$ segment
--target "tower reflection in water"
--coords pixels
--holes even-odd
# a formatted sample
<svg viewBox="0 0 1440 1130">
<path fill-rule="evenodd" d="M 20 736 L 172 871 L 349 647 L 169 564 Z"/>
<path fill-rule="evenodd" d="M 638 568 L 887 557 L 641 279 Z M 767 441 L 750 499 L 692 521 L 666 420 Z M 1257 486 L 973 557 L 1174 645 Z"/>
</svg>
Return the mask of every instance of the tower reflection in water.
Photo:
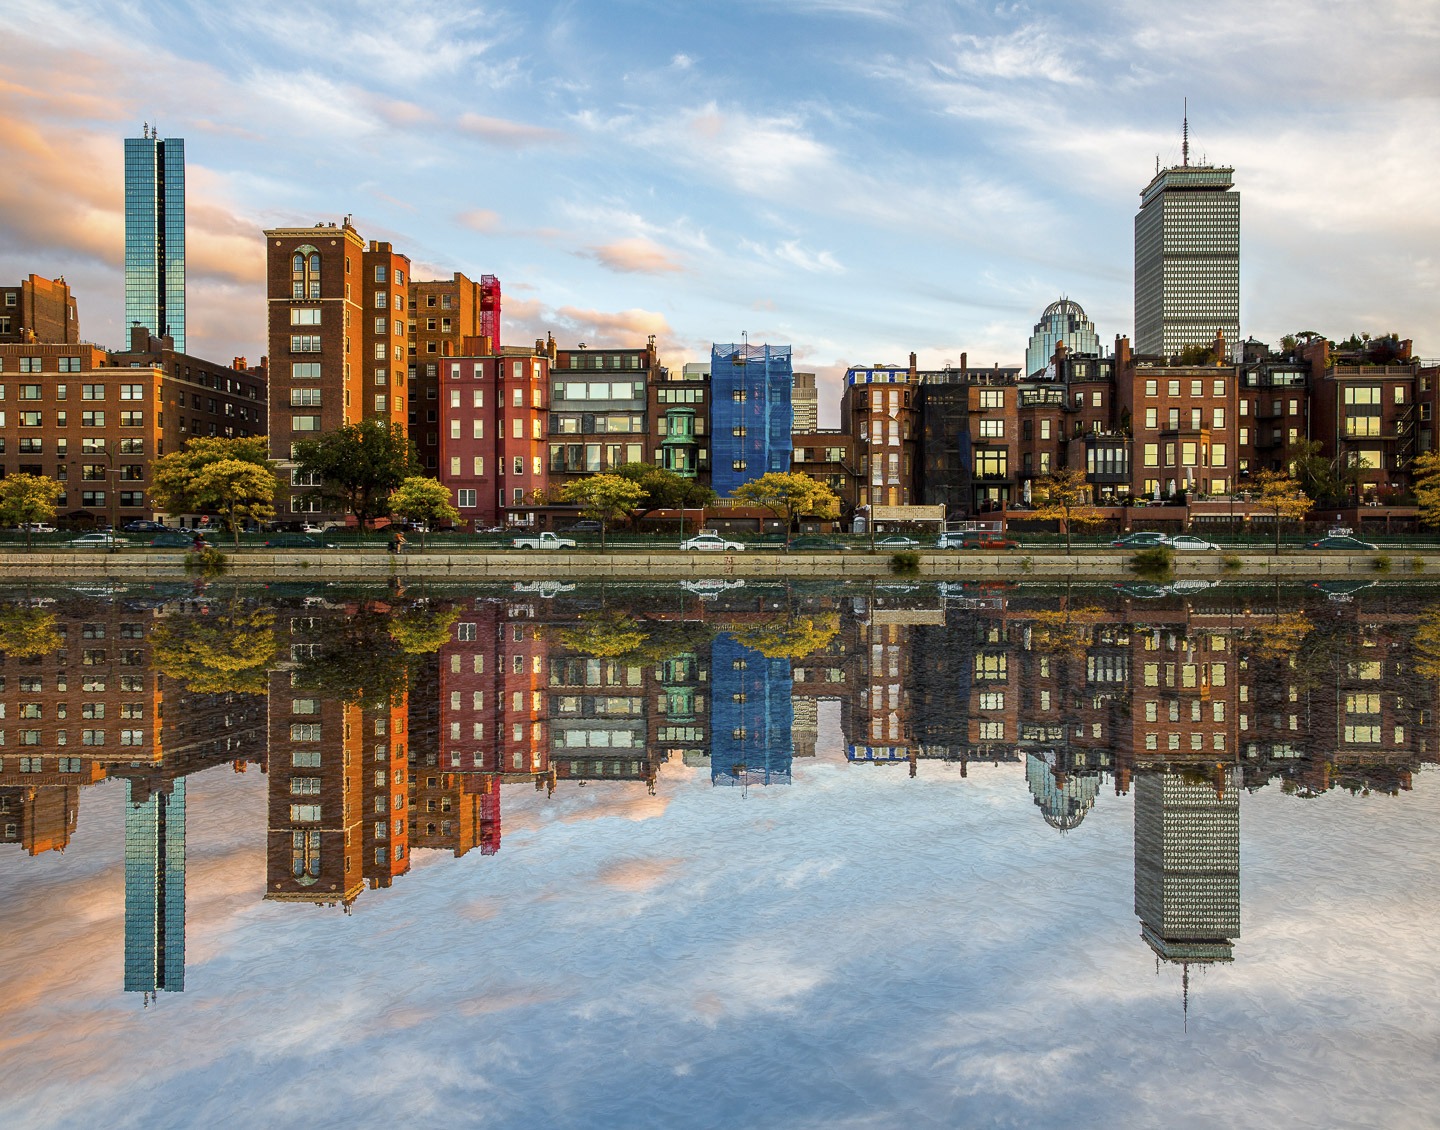
<svg viewBox="0 0 1440 1130">
<path fill-rule="evenodd" d="M 665 762 L 698 767 L 714 786 L 764 787 L 795 783 L 794 758 L 837 757 L 856 772 L 904 771 L 923 780 L 927 765 L 1012 764 L 1038 814 L 1037 833 L 1076 835 L 1107 790 L 1134 797 L 1134 909 L 1143 939 L 1159 959 L 1183 967 L 1231 961 L 1240 935 L 1240 795 L 1274 782 L 1287 793 L 1408 791 L 1414 771 L 1436 761 L 1435 690 L 1440 669 L 1440 607 L 1421 607 L 1416 593 L 1378 587 L 1340 601 L 1323 591 L 1220 588 L 1182 594 L 1136 588 L 1067 592 L 1006 586 L 811 587 L 749 582 L 706 589 L 554 590 L 486 591 L 465 598 L 269 597 L 239 588 L 196 598 L 60 595 L 0 605 L 5 730 L 0 730 L 0 840 L 32 855 L 67 849 L 77 829 L 82 792 L 113 777 L 125 781 L 124 989 L 150 995 L 185 988 L 185 854 L 190 776 L 222 767 L 267 774 L 265 899 L 348 908 L 366 892 L 404 881 L 415 851 L 492 855 L 501 849 L 502 799 L 508 789 L 657 788 Z M 828 755 L 818 735 L 821 702 L 837 703 L 842 752 Z"/>
</svg>

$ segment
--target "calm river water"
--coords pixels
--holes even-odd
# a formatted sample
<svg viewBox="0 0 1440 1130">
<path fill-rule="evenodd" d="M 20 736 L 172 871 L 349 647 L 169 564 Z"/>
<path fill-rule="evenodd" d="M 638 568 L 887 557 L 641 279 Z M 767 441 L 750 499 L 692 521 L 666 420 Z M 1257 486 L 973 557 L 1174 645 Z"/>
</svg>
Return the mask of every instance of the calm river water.
<svg viewBox="0 0 1440 1130">
<path fill-rule="evenodd" d="M 484 1127 L 1427 1126 L 1437 1125 L 1440 809 L 1440 585 L 1344 583 L 1287 587 L 787 585 L 735 581 L 664 586 L 527 584 L 402 590 L 225 584 L 0 592 L 0 1043 L 0 1125 L 20 1127 Z"/>
</svg>

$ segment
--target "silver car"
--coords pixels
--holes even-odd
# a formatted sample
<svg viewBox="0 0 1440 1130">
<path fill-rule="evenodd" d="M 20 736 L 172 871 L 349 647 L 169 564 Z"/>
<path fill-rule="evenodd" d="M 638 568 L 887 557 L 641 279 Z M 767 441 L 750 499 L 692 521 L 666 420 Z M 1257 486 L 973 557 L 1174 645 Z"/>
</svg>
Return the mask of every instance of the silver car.
<svg viewBox="0 0 1440 1130">
<path fill-rule="evenodd" d="M 128 545 L 128 539 L 118 537 L 108 533 L 90 533 L 70 540 L 68 544 L 76 548 L 109 548 Z"/>
</svg>

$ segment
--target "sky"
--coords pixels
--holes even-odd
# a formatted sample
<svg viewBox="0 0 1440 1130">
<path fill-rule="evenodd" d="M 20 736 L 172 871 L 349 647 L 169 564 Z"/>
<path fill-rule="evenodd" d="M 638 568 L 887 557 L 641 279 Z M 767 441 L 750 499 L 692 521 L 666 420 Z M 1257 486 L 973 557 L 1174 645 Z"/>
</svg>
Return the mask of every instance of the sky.
<svg viewBox="0 0 1440 1130">
<path fill-rule="evenodd" d="M 1435 982 L 1440 908 L 1429 894 L 1440 787 L 1428 770 L 1400 797 L 1332 792 L 1304 801 L 1272 786 L 1241 796 L 1241 929 L 1232 963 L 1191 969 L 1187 1021 L 1179 968 L 1155 963 L 1133 912 L 1134 800 L 1105 787 L 1081 825 L 1063 835 L 1046 825 L 1016 765 L 920 768 L 844 765 L 835 705 L 822 706 L 820 758 L 797 760 L 794 785 L 741 790 L 710 787 L 707 770 L 666 763 L 653 798 L 636 782 L 562 787 L 552 798 L 523 784 L 504 789 L 504 838 L 498 855 L 417 852 L 411 874 L 342 911 L 264 901 L 266 777 L 214 768 L 187 781 L 186 989 L 149 1005 L 122 991 L 123 789 L 112 781 L 85 792 L 78 833 L 67 852 L 0 857 L 11 944 L 0 951 L 0 1074 L 7 1098 L 0 1125 L 150 1127 L 365 1127 L 405 1119 L 454 1126 L 814 1127 L 1083 1126 L 1434 1126 L 1434 996 L 1414 989 Z"/>
<path fill-rule="evenodd" d="M 221 3 L 0 0 L 6 45 L 0 56 L 0 278 L 65 275 L 78 292 L 83 335 L 102 344 L 123 345 L 122 141 L 150 123 L 187 141 L 189 350 L 217 360 L 264 351 L 263 228 L 352 218 L 362 237 L 387 240 L 412 257 L 414 277 L 497 274 L 504 290 L 504 339 L 522 344 L 551 331 L 562 345 L 636 346 L 655 333 L 667 365 L 707 358 L 711 341 L 791 343 L 797 369 L 817 371 L 832 394 L 846 365 L 888 363 L 1018 364 L 1040 311 L 1063 294 L 1083 304 L 1105 344 L 1132 330 L 1133 213 L 1156 164 L 1179 163 L 1183 98 L 1189 98 L 1192 159 L 1233 166 L 1242 201 L 1241 329 L 1271 343 L 1290 331 L 1401 333 L 1423 357 L 1440 356 L 1440 147 L 1440 4 L 1395 0 L 1365 9 L 1317 0 L 995 2 L 960 0 L 630 0 L 451 4 L 359 0 L 340 6 L 279 0 Z M 822 393 L 822 423 L 835 423 L 837 407 Z"/>
</svg>

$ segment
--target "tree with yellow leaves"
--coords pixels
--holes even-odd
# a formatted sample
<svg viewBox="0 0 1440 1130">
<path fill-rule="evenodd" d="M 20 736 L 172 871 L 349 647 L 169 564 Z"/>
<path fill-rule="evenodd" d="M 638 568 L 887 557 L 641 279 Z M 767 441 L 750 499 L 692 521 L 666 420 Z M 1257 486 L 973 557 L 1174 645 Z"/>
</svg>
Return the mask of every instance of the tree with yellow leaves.
<svg viewBox="0 0 1440 1130">
<path fill-rule="evenodd" d="M 1091 489 L 1083 469 L 1057 469 L 1037 482 L 1032 492 L 1036 503 L 1033 517 L 1040 520 L 1057 521 L 1064 531 L 1067 556 L 1072 553 L 1071 530 L 1077 525 L 1083 528 L 1097 524 L 1103 519 L 1100 511 L 1090 503 Z"/>
</svg>

